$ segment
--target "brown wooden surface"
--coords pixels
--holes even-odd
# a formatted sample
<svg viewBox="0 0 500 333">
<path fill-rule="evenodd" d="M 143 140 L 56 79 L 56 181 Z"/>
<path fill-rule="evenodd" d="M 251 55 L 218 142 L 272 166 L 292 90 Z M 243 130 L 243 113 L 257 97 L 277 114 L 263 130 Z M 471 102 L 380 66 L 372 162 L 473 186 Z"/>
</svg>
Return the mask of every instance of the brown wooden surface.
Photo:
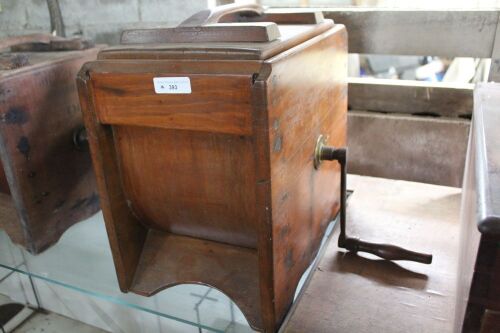
<svg viewBox="0 0 500 333">
<path fill-rule="evenodd" d="M 346 187 L 355 191 L 348 201 L 348 234 L 370 241 L 391 242 L 397 240 L 398 245 L 419 249 L 434 254 L 434 262 L 430 265 L 408 262 L 395 263 L 382 260 L 368 254 L 347 253 L 337 247 L 336 238 L 338 227 L 306 290 L 290 315 L 281 332 L 428 332 L 452 332 L 457 280 L 456 274 L 458 261 L 459 233 L 460 189 L 426 184 L 350 175 Z"/>
<path fill-rule="evenodd" d="M 2 225 L 13 241 L 24 246 L 32 253 L 39 253 L 57 241 L 64 231 L 73 224 L 95 213 L 99 208 L 99 204 L 89 152 L 78 150 L 73 143 L 74 132 L 83 125 L 74 78 L 83 63 L 95 59 L 99 48 L 92 48 L 84 51 L 39 53 L 28 54 L 28 65 L 17 69 L 0 72 L 0 155 L 14 204 L 17 209 L 19 221 L 17 225 Z"/>
<path fill-rule="evenodd" d="M 316 24 L 324 22 L 324 17 L 322 12 L 316 9 L 311 10 L 304 8 L 299 11 L 295 11 L 287 9 L 274 8 L 276 9 L 270 9 L 262 14 L 253 16 L 251 15 L 246 15 L 239 13 L 231 15 L 226 15 L 220 18 L 218 22 L 222 23 L 227 22 L 274 22 L 281 25 L 290 24 Z"/>
<path fill-rule="evenodd" d="M 11 232 L 19 230 L 19 226 L 18 215 L 16 208 L 10 195 L 4 193 L 0 193 L 0 207 L 1 227 L 7 231 Z M 11 239 L 14 238 L 10 235 Z"/>
<path fill-rule="evenodd" d="M 500 311 L 486 310 L 481 324 L 481 328 L 480 332 L 483 333 L 496 333 L 500 327 Z"/>
<path fill-rule="evenodd" d="M 49 44 L 53 36 L 49 34 L 38 33 L 36 34 L 30 34 L 18 36 L 14 36 L 6 38 L 3 38 L 0 42 L 0 50 L 9 48 L 16 45 L 28 43 L 38 43 Z"/>
<path fill-rule="evenodd" d="M 254 60 L 264 60 L 287 50 L 335 26 L 332 20 L 327 20 L 317 24 L 278 25 L 281 37 L 274 41 L 266 43 L 252 43 L 248 42 L 228 43 L 221 42 L 203 43 L 193 43 L 143 44 L 121 45 L 108 48 L 99 54 L 99 59 L 204 59 L 208 60 L 219 59 Z M 337 25 L 334 29 L 340 29 L 341 25 Z"/>
<path fill-rule="evenodd" d="M 137 44 L 160 43 L 181 43 L 186 42 L 193 43 L 216 42 L 268 42 L 276 40 L 280 37 L 280 32 L 277 25 L 271 22 L 257 22 L 255 23 L 244 23 L 216 24 L 199 27 L 186 27 L 142 29 L 126 30 L 121 34 L 121 44 Z"/>
<path fill-rule="evenodd" d="M 166 288 L 182 283 L 199 283 L 211 286 L 224 286 L 223 290 L 239 307 L 251 325 L 257 328 L 262 327 L 260 315 L 259 288 L 258 259 L 256 250 L 226 245 L 219 242 L 212 242 L 201 239 L 175 235 L 171 233 L 151 230 L 148 234 L 131 290 L 139 294 L 150 296 Z"/>
<path fill-rule="evenodd" d="M 209 76 L 201 74 L 197 75 L 190 75 L 192 91 L 188 100 L 184 94 L 156 94 L 153 85 L 153 77 L 158 76 L 153 73 L 141 74 L 117 74 L 97 73 L 92 75 L 93 82 L 96 93 L 95 98 L 97 103 L 103 106 L 99 110 L 98 117 L 103 124 L 124 125 L 138 125 L 152 127 L 161 127 L 171 129 L 178 129 L 248 135 L 252 132 L 250 96 L 251 72 L 244 75 L 225 75 Z M 162 72 L 161 76 L 179 76 L 176 72 Z"/>
<path fill-rule="evenodd" d="M 114 262 L 120 288 L 123 292 L 128 291 L 133 279 L 147 234 L 147 230 L 137 219 L 128 207 L 121 185 L 121 181 L 118 170 L 118 164 L 113 144 L 113 136 L 111 128 L 100 125 L 95 114 L 92 88 L 89 83 L 88 69 L 84 65 L 78 75 L 77 82 L 83 117 L 87 133 L 99 193 L 100 201 Z"/>
<path fill-rule="evenodd" d="M 349 78 L 349 109 L 356 110 L 377 111 L 387 113 L 396 113 L 416 115 L 424 115 L 436 117 L 465 118 L 470 118 L 472 114 L 473 104 L 473 84 L 439 83 L 415 81 L 382 79 L 362 78 Z"/>
<path fill-rule="evenodd" d="M 79 76 L 80 91 L 107 229 L 122 290 L 151 295 L 171 285 L 186 282 L 209 284 L 227 294 L 240 306 L 253 327 L 270 332 L 277 329 L 291 303 L 298 280 L 317 252 L 326 224 L 333 216 L 339 193 L 331 188 L 336 186 L 337 169 L 333 164 L 317 172 L 313 169 L 312 157 L 317 137 L 321 133 L 330 133 L 332 143 L 345 144 L 347 98 L 345 29 L 337 25 L 325 32 L 325 24 L 304 28 L 299 26 L 290 29 L 288 41 L 280 44 L 282 54 L 264 61 L 249 61 L 244 55 L 237 62 L 231 59 L 246 49 L 245 43 L 235 43 L 229 57 L 212 55 L 205 45 L 201 50 L 212 60 L 203 61 L 187 52 L 182 61 L 168 50 L 169 43 L 158 49 L 132 47 L 139 53 L 130 53 L 125 49 L 114 54 L 119 61 L 101 54 L 99 60 L 84 67 Z M 192 93 L 180 95 L 155 95 L 151 79 L 166 76 L 188 76 L 192 83 Z M 243 266 L 232 263 L 232 250 L 236 257 L 250 255 Z M 183 252 L 181 260 L 169 254 Z M 211 260 L 203 260 L 207 250 Z M 174 267 L 177 273 L 165 275 Z M 213 268 L 227 267 L 220 271 Z"/>
<path fill-rule="evenodd" d="M 291 303 L 299 279 L 316 254 L 325 228 L 338 209 L 339 197 L 339 166 L 335 163 L 326 164 L 318 170 L 314 170 L 312 155 L 319 135 L 329 136 L 329 144 L 342 147 L 346 146 L 347 108 L 347 59 L 346 30 L 329 32 L 301 45 L 299 50 L 290 54 L 282 54 L 268 61 L 272 64 L 272 73 L 268 81 L 269 143 L 271 170 L 272 213 L 273 225 L 273 253 L 276 324 L 281 322 Z M 313 64 L 305 70 L 300 70 L 306 64 Z"/>
<path fill-rule="evenodd" d="M 256 248 L 257 244 L 255 228 L 255 174 L 254 170 L 251 138 L 213 133 L 180 131 L 130 126 L 114 126 L 115 145 L 118 155 L 124 190 L 134 212 L 148 227 L 173 233 L 247 247 Z"/>
</svg>

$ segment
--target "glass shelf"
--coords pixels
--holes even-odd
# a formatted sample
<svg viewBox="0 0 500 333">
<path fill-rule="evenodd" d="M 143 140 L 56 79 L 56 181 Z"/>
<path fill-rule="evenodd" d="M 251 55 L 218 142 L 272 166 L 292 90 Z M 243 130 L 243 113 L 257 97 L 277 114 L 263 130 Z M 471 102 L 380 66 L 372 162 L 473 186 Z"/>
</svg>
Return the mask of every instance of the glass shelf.
<svg viewBox="0 0 500 333">
<path fill-rule="evenodd" d="M 122 293 L 119 288 L 102 215 L 98 214 L 71 227 L 56 244 L 44 252 L 35 256 L 18 246 L 13 244 L 5 232 L 0 229 L 0 267 L 34 278 L 94 297 L 172 320 L 177 324 L 182 323 L 203 332 L 253 332 L 239 308 L 224 294 L 216 289 L 201 285 L 191 284 L 184 284 L 169 288 L 151 297 L 145 297 L 129 293 Z M 296 300 L 318 259 L 317 257 L 300 280 L 295 296 Z M 330 236 L 335 222 L 331 222 L 325 234 L 319 254 Z"/>
</svg>

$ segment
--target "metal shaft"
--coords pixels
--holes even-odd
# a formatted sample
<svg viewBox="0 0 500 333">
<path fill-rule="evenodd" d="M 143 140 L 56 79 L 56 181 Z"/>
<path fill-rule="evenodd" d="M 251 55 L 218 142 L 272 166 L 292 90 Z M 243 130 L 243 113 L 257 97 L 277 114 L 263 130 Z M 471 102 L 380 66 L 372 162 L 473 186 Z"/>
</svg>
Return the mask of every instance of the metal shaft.
<svg viewBox="0 0 500 333">
<path fill-rule="evenodd" d="M 63 20 L 59 4 L 59 0 L 47 0 L 47 4 L 50 16 L 51 32 L 51 33 L 56 35 L 57 36 L 65 37 L 65 29 Z"/>
<path fill-rule="evenodd" d="M 340 199 L 340 232 L 338 242 L 338 246 L 353 252 L 365 252 L 373 254 L 387 260 L 405 260 L 418 262 L 428 264 L 432 263 L 432 255 L 428 254 L 411 251 L 403 248 L 388 244 L 380 244 L 367 242 L 356 238 L 347 237 L 346 230 L 346 204 L 347 192 L 346 183 L 347 173 L 346 169 L 347 157 L 347 148 L 337 148 L 326 146 L 321 146 L 319 153 L 320 160 L 336 161 L 340 164 L 341 170 Z"/>
</svg>

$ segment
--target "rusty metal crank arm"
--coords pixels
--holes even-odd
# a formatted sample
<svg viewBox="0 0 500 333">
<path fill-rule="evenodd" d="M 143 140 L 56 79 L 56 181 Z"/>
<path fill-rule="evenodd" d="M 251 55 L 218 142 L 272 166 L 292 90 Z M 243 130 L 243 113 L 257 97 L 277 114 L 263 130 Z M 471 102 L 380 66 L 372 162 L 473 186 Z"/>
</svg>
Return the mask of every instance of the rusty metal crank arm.
<svg viewBox="0 0 500 333">
<path fill-rule="evenodd" d="M 336 161 L 340 164 L 341 170 L 340 203 L 340 233 L 338 242 L 338 246 L 353 252 L 365 252 L 370 253 L 387 260 L 402 260 L 413 261 L 426 264 L 432 263 L 432 255 L 411 251 L 403 248 L 388 244 L 380 244 L 367 242 L 356 238 L 347 237 L 346 232 L 346 199 L 347 195 L 346 182 L 346 172 L 347 152 L 347 148 L 336 148 L 326 145 L 326 141 L 325 137 L 321 135 L 318 139 L 314 154 L 314 165 L 317 170 L 322 161 Z"/>
</svg>

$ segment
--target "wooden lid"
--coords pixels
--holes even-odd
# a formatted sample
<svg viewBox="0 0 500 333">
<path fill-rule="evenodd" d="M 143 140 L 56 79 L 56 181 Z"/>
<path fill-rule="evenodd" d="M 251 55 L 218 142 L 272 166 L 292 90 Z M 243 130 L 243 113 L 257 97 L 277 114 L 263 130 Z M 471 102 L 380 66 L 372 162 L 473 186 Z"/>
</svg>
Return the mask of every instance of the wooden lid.
<svg viewBox="0 0 500 333">
<path fill-rule="evenodd" d="M 193 43 L 216 42 L 268 42 L 276 40 L 281 36 L 277 24 L 270 22 L 257 22 L 255 23 L 219 23 L 202 26 L 192 27 L 186 27 L 182 26 L 174 28 L 140 29 L 126 30 L 122 33 L 121 40 L 121 44 L 143 44 L 166 43 Z"/>
<path fill-rule="evenodd" d="M 170 59 L 174 58 L 259 60 L 269 58 L 324 32 L 334 25 L 332 20 L 325 20 L 321 12 L 317 11 L 272 11 L 264 12 L 262 7 L 253 5 L 249 6 L 230 5 L 218 7 L 214 10 L 198 12 L 175 28 L 160 28 L 127 30 L 122 33 L 121 45 L 105 49 L 99 55 L 99 59 Z"/>
</svg>

